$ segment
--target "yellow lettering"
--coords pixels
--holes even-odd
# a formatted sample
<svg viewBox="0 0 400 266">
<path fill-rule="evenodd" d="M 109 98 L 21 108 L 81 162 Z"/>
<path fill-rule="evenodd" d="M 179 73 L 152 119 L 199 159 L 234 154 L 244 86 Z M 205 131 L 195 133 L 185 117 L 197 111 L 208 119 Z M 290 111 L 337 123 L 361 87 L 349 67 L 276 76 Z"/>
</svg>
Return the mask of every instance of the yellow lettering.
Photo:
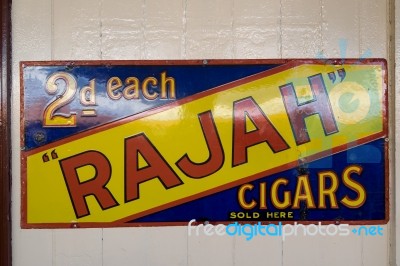
<svg viewBox="0 0 400 266">
<path fill-rule="evenodd" d="M 355 173 L 359 175 L 362 173 L 362 167 L 357 165 L 353 165 L 348 167 L 343 171 L 342 178 L 344 185 L 352 190 L 357 193 L 357 197 L 354 199 L 349 198 L 347 195 L 340 201 L 347 207 L 350 208 L 358 208 L 363 205 L 366 199 L 366 192 L 363 186 L 359 183 L 350 178 L 350 174 Z"/>
<path fill-rule="evenodd" d="M 271 189 L 271 201 L 274 206 L 278 209 L 284 209 L 290 206 L 291 202 L 291 194 L 289 191 L 285 191 L 284 194 L 284 200 L 282 201 L 279 200 L 278 196 L 278 192 L 279 186 L 288 184 L 288 180 L 283 178 L 279 178 L 272 184 Z"/>
<path fill-rule="evenodd" d="M 135 77 L 129 77 L 125 80 L 125 84 L 128 85 L 124 90 L 123 93 L 125 99 L 129 100 L 134 99 L 138 99 L 139 97 L 139 80 Z"/>
<path fill-rule="evenodd" d="M 150 93 L 148 89 L 149 84 L 150 82 L 151 86 L 156 86 L 157 84 L 157 79 L 153 77 L 148 77 L 143 81 L 142 86 L 142 92 L 144 97 L 149 100 L 153 100 L 157 98 L 159 94 L 156 92 Z"/>
<path fill-rule="evenodd" d="M 339 184 L 337 175 L 334 172 L 330 171 L 325 171 L 327 172 L 322 172 L 318 173 L 319 185 L 319 202 L 318 207 L 321 208 L 326 208 L 326 203 L 324 198 L 329 197 L 331 208 L 338 208 L 337 199 L 335 193 L 337 191 Z M 331 184 L 330 188 L 326 188 L 326 180 L 330 178 Z"/>
<path fill-rule="evenodd" d="M 251 190 L 255 187 L 251 184 L 244 184 L 239 188 L 238 195 L 238 200 L 241 207 L 245 209 L 251 209 L 255 207 L 257 203 L 253 200 L 249 203 L 246 202 L 245 197 L 245 193 L 247 190 Z"/>
<path fill-rule="evenodd" d="M 122 82 L 120 78 L 116 77 L 112 77 L 108 80 L 107 85 L 107 93 L 110 98 L 114 100 L 117 100 L 121 98 L 122 94 L 119 92 L 114 92 L 117 90 L 122 87 Z"/>
<path fill-rule="evenodd" d="M 91 79 L 93 80 L 90 80 L 89 85 L 82 88 L 80 92 L 80 101 L 82 105 L 86 106 L 90 105 L 94 105 L 96 104 L 95 99 L 95 79 Z"/>
<path fill-rule="evenodd" d="M 166 77 L 166 71 L 165 71 L 161 73 L 161 99 L 166 99 L 168 98 L 167 91 L 167 82 L 169 85 L 169 97 L 170 99 L 174 99 L 176 98 L 175 87 L 175 82 L 174 78 L 170 77 Z"/>
<path fill-rule="evenodd" d="M 307 207 L 310 208 L 316 208 L 312 193 L 309 181 L 308 175 L 302 175 L 298 177 L 298 180 L 295 193 L 293 205 L 292 207 L 295 209 L 299 209 L 300 201 L 306 201 Z"/>
<path fill-rule="evenodd" d="M 266 200 L 267 202 L 266 196 L 267 198 L 266 192 L 267 194 L 266 189 L 266 182 L 262 182 L 261 184 L 260 182 L 260 209 L 267 209 L 267 205 Z"/>
</svg>

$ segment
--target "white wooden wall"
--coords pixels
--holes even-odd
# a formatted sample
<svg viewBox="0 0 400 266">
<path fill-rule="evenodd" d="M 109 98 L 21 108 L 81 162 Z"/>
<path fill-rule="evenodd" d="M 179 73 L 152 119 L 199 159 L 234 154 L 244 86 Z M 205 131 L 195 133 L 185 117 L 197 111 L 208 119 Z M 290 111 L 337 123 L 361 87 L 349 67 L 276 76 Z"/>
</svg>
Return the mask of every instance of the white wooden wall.
<svg viewBox="0 0 400 266">
<path fill-rule="evenodd" d="M 20 96 L 18 63 L 23 60 L 182 59 L 288 58 L 315 58 L 319 54 L 329 57 L 359 57 L 364 55 L 388 59 L 389 12 L 387 0 L 175 0 L 14 0 L 12 8 L 13 36 L 12 140 L 13 150 L 12 166 L 13 180 L 12 196 L 13 242 L 13 266 L 33 265 L 43 266 L 52 265 L 218 265 L 369 265 L 374 266 L 394 264 L 394 216 L 389 224 L 384 226 L 384 237 L 299 237 L 286 239 L 257 237 L 250 241 L 237 237 L 187 237 L 187 227 L 116 228 L 112 229 L 38 230 L 21 230 L 19 225 L 20 215 L 19 108 Z M 390 178 L 392 188 L 394 177 L 393 172 Z M 396 125 L 400 125 L 399 115 Z"/>
</svg>

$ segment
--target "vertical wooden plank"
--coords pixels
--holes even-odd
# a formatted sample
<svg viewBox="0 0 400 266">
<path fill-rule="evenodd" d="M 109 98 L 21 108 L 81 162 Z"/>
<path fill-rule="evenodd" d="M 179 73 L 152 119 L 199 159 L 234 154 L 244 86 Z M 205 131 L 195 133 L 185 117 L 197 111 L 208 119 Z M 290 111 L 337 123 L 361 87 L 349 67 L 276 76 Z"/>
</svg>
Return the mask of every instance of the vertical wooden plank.
<svg viewBox="0 0 400 266">
<path fill-rule="evenodd" d="M 388 18 L 386 2 L 373 2 L 366 0 L 368 1 L 359 1 L 360 7 L 360 58 L 373 57 L 379 57 L 388 58 L 389 62 L 389 85 L 393 87 L 390 76 L 394 73 L 390 70 L 393 64 L 389 61 L 391 56 L 387 50 L 389 46 L 388 33 L 391 29 L 388 25 Z M 390 210 L 392 219 L 385 228 L 386 234 L 382 237 L 376 238 L 364 237 L 363 242 L 363 265 L 389 265 L 393 264 L 394 256 L 391 240 L 395 238 L 394 234 L 389 232 L 389 228 L 394 228 L 393 221 L 393 213 L 394 209 L 392 206 Z M 393 178 L 391 174 L 389 184 L 390 194 L 390 203 L 394 200 L 392 192 Z M 393 121 L 393 112 L 389 109 L 389 113 L 391 117 L 389 121 Z M 389 97 L 393 103 L 391 95 L 392 91 L 389 86 Z M 393 173 L 393 168 L 389 171 Z"/>
<path fill-rule="evenodd" d="M 281 54 L 281 27 L 280 23 L 281 1 L 277 0 L 270 0 L 261 2 L 257 0 L 245 1 L 239 1 L 235 0 L 233 3 L 234 58 L 280 58 Z M 246 240 L 246 236 L 239 236 L 235 235 L 233 245 L 233 261 L 234 265 L 282 265 L 282 239 L 278 237 L 264 236 L 258 236 L 254 237 L 250 240 Z M 229 263 L 227 254 L 225 262 Z"/>
<path fill-rule="evenodd" d="M 322 16 L 321 11 L 321 4 L 320 0 L 314 0 L 305 2 L 292 0 L 282 0 L 282 37 L 281 41 L 283 58 L 314 58 L 322 48 L 321 27 Z"/>
<path fill-rule="evenodd" d="M 23 60 L 51 60 L 51 39 L 52 25 L 51 21 L 52 11 L 52 0 L 37 1 L 27 0 L 21 1 L 13 1 L 12 6 L 12 21 L 13 25 L 12 32 L 12 93 L 11 97 L 12 103 L 11 131 L 12 161 L 12 227 L 12 265 L 35 265 L 48 266 L 52 265 L 52 230 L 22 230 L 20 227 L 21 214 L 20 209 L 21 204 L 20 159 L 20 88 L 19 62 Z"/>
<path fill-rule="evenodd" d="M 213 59 L 220 58 L 228 59 L 233 58 L 234 54 L 233 37 L 232 1 L 228 0 L 207 0 L 201 1 L 191 0 L 187 0 L 185 12 L 186 16 L 185 41 L 185 58 L 190 59 Z"/>
<path fill-rule="evenodd" d="M 204 59 L 222 58 L 227 59 L 234 57 L 233 14 L 233 1 L 227 0 L 220 0 L 216 1 L 210 0 L 202 1 L 190 0 L 186 0 L 185 10 L 184 10 L 186 25 L 185 23 L 184 41 L 185 45 L 184 58 L 189 59 L 193 58 Z M 193 235 L 188 236 L 188 265 L 194 266 L 199 265 L 234 265 L 235 242 L 233 237 L 216 235 L 210 236 L 201 233 L 198 235 Z"/>
<path fill-rule="evenodd" d="M 227 235 L 223 236 L 214 235 L 210 236 L 205 235 L 202 230 L 198 235 L 194 234 L 188 237 L 188 265 L 193 266 L 201 266 L 205 265 L 210 266 L 231 265 L 235 265 L 235 260 L 234 256 L 235 248 L 235 238 Z"/>
<path fill-rule="evenodd" d="M 100 231 L 102 229 L 58 229 L 54 231 L 54 240 L 55 257 L 52 265 L 68 266 L 70 265 L 81 266 L 95 266 L 102 265 L 102 235 Z"/>
<path fill-rule="evenodd" d="M 374 236 L 370 235 L 364 236 L 363 234 L 362 241 L 362 265 L 364 266 L 385 265 L 389 265 L 390 258 L 389 257 L 389 246 L 390 233 L 388 225 L 381 225 L 383 234 L 382 236 L 378 235 Z"/>
<path fill-rule="evenodd" d="M 103 0 L 101 8 L 101 33 L 102 55 L 102 59 L 112 59 L 116 60 L 125 59 L 145 59 L 144 13 L 144 1 L 142 0 L 123 1 L 118 4 L 111 0 Z"/>
<path fill-rule="evenodd" d="M 254 237 L 250 240 L 246 240 L 246 236 L 235 236 L 235 246 L 234 257 L 235 265 L 250 265 L 254 266 L 277 265 L 282 265 L 283 261 L 282 254 L 282 238 L 273 236 L 261 236 L 259 235 Z"/>
<path fill-rule="evenodd" d="M 96 0 L 80 1 L 75 0 L 73 1 L 53 0 L 53 12 L 52 16 L 53 24 L 53 40 L 52 47 L 54 60 L 90 60 L 101 59 L 101 30 L 100 11 L 101 1 Z"/>
<path fill-rule="evenodd" d="M 387 26 L 387 13 L 386 15 L 387 8 L 386 1 L 359 0 L 360 16 L 360 57 L 366 58 L 370 57 L 379 58 L 386 58 L 388 53 L 387 52 L 388 44 L 387 37 L 389 29 Z"/>
<path fill-rule="evenodd" d="M 52 230 L 23 230 L 19 229 L 19 221 L 13 221 L 13 228 L 12 251 L 12 265 L 20 266 L 27 265 L 38 265 L 49 266 L 53 265 L 53 256 L 52 248 L 53 250 L 52 234 Z"/>
<path fill-rule="evenodd" d="M 246 1 L 234 0 L 233 3 L 233 7 L 234 53 L 234 58 L 280 58 L 280 28 L 279 24 L 280 16 L 280 0 L 269 0 L 261 3 L 257 0 Z"/>
<path fill-rule="evenodd" d="M 10 152 L 11 147 L 10 142 L 10 124 L 11 126 L 10 116 L 11 112 L 10 107 L 11 85 L 11 45 L 10 41 L 11 35 L 11 0 L 2 0 L 0 18 L 2 27 L 1 28 L 1 51 L 0 55 L 1 61 L 0 116 L 0 137 L 1 141 L 0 146 L 0 154 L 2 155 L 0 161 L 0 234 L 0 265 L 11 265 L 11 188 L 10 161 L 11 163 Z"/>
<path fill-rule="evenodd" d="M 134 0 L 136 1 L 126 1 L 116 6 L 114 1 L 106 0 L 102 2 L 101 21 L 101 31 L 102 53 L 103 59 L 120 59 L 124 60 L 133 59 L 179 59 L 182 54 L 182 45 L 183 27 L 182 18 L 184 5 L 181 0 L 167 1 L 169 2 Z"/>
<path fill-rule="evenodd" d="M 340 57 L 340 51 L 338 42 L 340 38 L 350 37 L 353 33 L 346 35 L 348 24 L 351 19 L 347 17 L 343 17 L 342 8 L 346 13 L 358 11 L 351 9 L 348 11 L 349 2 L 344 7 L 342 3 L 330 2 L 327 4 L 319 0 L 313 0 L 306 3 L 300 1 L 286 0 L 282 0 L 282 53 L 283 57 L 298 58 L 308 57 L 313 58 L 318 57 L 321 51 L 326 56 L 333 56 Z M 296 236 L 289 236 L 283 240 L 283 248 L 282 257 L 284 266 L 297 265 L 361 265 L 361 254 L 362 242 L 360 237 L 350 236 L 311 236 L 300 233 Z M 337 49 L 335 54 L 331 50 L 327 53 L 327 49 Z M 354 29 L 358 34 L 358 23 Z M 358 54 L 358 41 L 356 44 Z M 298 230 L 302 233 L 302 228 Z"/>
<path fill-rule="evenodd" d="M 392 56 L 389 45 L 389 35 L 394 28 L 389 23 L 390 10 L 389 1 L 383 1 L 359 0 L 360 28 L 360 59 L 372 57 L 375 58 L 385 58 L 388 60 L 389 78 L 389 104 L 393 109 L 389 110 L 389 126 L 393 125 L 395 109 L 394 110 L 393 92 L 392 87 L 394 87 L 393 80 L 394 73 L 393 70 L 394 62 L 390 62 L 394 59 L 394 53 Z M 394 230 L 395 226 L 394 219 L 396 213 L 392 203 L 390 209 L 391 217 L 388 224 L 382 226 L 384 232 L 384 236 L 363 236 L 363 265 L 392 265 L 394 258 L 394 251 L 392 242 L 395 238 Z M 390 166 L 389 187 L 389 191 L 390 202 L 396 202 L 393 193 L 395 190 L 393 189 L 395 182 L 394 171 L 392 166 Z M 394 145 L 390 149 L 389 158 L 390 162 L 394 163 L 393 156 Z M 392 139 L 393 135 L 388 137 Z M 391 7 L 393 8 L 394 3 Z"/>
<path fill-rule="evenodd" d="M 97 60 L 102 58 L 101 35 L 101 22 L 100 18 L 101 6 L 102 1 L 95 0 L 81 1 L 71 1 L 53 0 L 53 15 L 52 19 L 53 23 L 52 56 L 54 60 Z M 102 265 L 102 229 L 97 228 L 95 229 L 71 230 L 64 230 L 58 229 L 54 231 L 53 242 L 53 264 L 58 265 Z"/>
<path fill-rule="evenodd" d="M 359 49 L 360 45 L 359 30 L 359 10 L 358 1 L 352 1 L 340 0 L 336 1 L 322 0 L 322 41 L 323 46 L 321 51 L 325 57 L 332 58 L 358 58 L 360 55 Z"/>
<path fill-rule="evenodd" d="M 104 259 L 103 266 L 119 265 L 123 266 L 136 265 L 170 265 L 183 266 L 188 265 L 187 258 L 187 229 L 184 227 L 160 227 L 144 228 L 138 227 L 132 228 L 108 229 L 104 229 L 104 234 L 103 238 L 104 244 Z"/>
<path fill-rule="evenodd" d="M 304 236 L 300 228 L 297 236 L 290 236 L 285 239 L 283 243 L 283 265 L 287 266 L 302 265 L 316 266 L 325 265 L 362 265 L 362 259 L 361 255 L 362 251 L 362 237 L 351 233 L 347 236 L 341 236 L 337 235 L 333 236 Z M 348 227 L 351 230 L 355 227 Z"/>
<path fill-rule="evenodd" d="M 145 59 L 179 59 L 182 54 L 183 25 L 182 20 L 183 11 L 184 6 L 182 0 L 164 1 L 166 2 L 155 0 L 147 0 L 144 11 L 145 13 L 144 35 L 145 39 Z"/>
</svg>

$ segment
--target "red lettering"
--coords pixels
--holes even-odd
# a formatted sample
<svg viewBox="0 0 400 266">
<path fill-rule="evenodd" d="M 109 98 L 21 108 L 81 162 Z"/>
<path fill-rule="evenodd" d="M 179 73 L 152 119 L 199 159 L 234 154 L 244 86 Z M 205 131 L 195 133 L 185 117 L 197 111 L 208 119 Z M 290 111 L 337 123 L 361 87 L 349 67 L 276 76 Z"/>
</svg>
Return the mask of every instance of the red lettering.
<svg viewBox="0 0 400 266">
<path fill-rule="evenodd" d="M 204 162 L 200 163 L 196 163 L 191 160 L 186 153 L 182 158 L 178 160 L 177 165 L 187 176 L 194 178 L 202 178 L 211 174 L 219 170 L 222 166 L 224 162 L 224 153 L 223 148 L 221 142 L 219 138 L 218 132 L 213 119 L 211 111 L 209 111 L 199 114 L 199 118 L 201 126 L 206 142 L 207 148 L 209 152 L 209 157 Z"/>
<path fill-rule="evenodd" d="M 308 78 L 313 95 L 313 100 L 300 104 L 295 94 L 295 91 L 292 83 L 287 84 L 280 87 L 281 94 L 282 94 L 285 107 L 288 114 L 291 126 L 297 145 L 299 145 L 310 141 L 305 122 L 305 118 L 314 114 L 318 114 L 320 118 L 326 135 L 332 134 L 338 132 L 338 130 L 331 106 L 324 82 L 321 73 Z"/>
<path fill-rule="evenodd" d="M 260 143 L 266 142 L 274 153 L 282 151 L 289 148 L 288 144 L 284 140 L 267 117 L 256 103 L 252 97 L 243 99 L 234 103 L 233 110 L 234 114 L 233 117 L 234 121 L 233 126 L 233 167 L 247 162 L 247 148 Z M 246 117 L 248 117 L 255 127 L 257 129 L 248 132 L 246 128 Z"/>
<path fill-rule="evenodd" d="M 106 187 L 111 177 L 111 165 L 107 158 L 101 153 L 97 151 L 88 151 L 59 161 L 74 209 L 77 218 L 81 218 L 90 214 L 85 198 L 90 195 L 94 196 L 103 210 L 119 205 L 111 193 Z M 95 175 L 88 180 L 81 182 L 76 169 L 86 166 L 94 167 Z"/>
<path fill-rule="evenodd" d="M 150 141 L 142 132 L 141 134 L 125 139 L 125 202 L 129 202 L 139 198 L 139 184 L 146 181 L 156 178 L 159 179 L 165 188 L 171 188 L 182 184 L 182 182 L 173 170 L 158 151 L 154 145 Z M 147 165 L 139 169 L 139 153 L 147 164 Z"/>
</svg>

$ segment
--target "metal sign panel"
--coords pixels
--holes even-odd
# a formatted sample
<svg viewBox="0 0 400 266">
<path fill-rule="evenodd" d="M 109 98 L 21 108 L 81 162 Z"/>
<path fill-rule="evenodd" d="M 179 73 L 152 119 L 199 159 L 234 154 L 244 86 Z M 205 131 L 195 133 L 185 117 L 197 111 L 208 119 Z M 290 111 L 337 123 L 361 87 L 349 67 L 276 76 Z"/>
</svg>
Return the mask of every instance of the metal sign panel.
<svg viewBox="0 0 400 266">
<path fill-rule="evenodd" d="M 197 61 L 131 61 L 21 62 L 21 106 L 22 228 L 97 227 L 186 224 L 191 220 L 216 222 L 245 221 L 301 221 L 308 222 L 385 223 L 388 216 L 387 97 L 386 60 L 370 59 L 361 62 L 354 60 L 235 60 Z"/>
</svg>

